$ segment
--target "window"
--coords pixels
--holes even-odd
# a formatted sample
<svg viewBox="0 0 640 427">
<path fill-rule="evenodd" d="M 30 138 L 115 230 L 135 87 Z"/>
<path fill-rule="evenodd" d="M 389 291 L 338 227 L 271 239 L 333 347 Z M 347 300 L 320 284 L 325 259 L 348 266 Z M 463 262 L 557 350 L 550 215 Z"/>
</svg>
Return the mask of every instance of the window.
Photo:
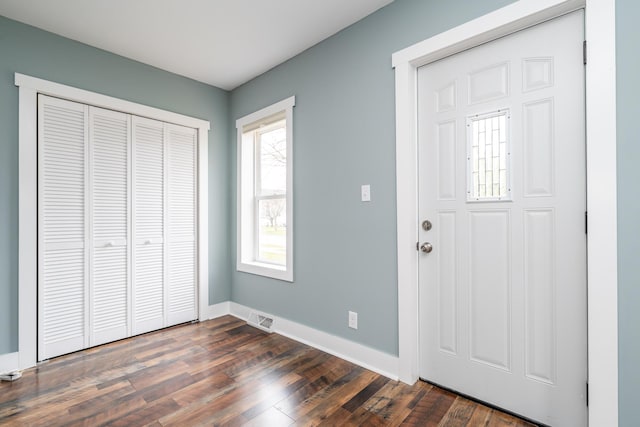
<svg viewBox="0 0 640 427">
<path fill-rule="evenodd" d="M 468 142 L 468 180 L 467 201 L 492 201 L 511 200 L 511 195 L 509 165 L 510 155 L 508 125 L 509 117 L 508 110 L 499 110 L 493 113 L 470 117 L 467 122 Z"/>
<path fill-rule="evenodd" d="M 238 135 L 238 230 L 237 270 L 288 281 L 293 281 L 292 177 L 292 112 L 296 97 L 292 97 L 237 120 L 236 124 Z"/>
</svg>

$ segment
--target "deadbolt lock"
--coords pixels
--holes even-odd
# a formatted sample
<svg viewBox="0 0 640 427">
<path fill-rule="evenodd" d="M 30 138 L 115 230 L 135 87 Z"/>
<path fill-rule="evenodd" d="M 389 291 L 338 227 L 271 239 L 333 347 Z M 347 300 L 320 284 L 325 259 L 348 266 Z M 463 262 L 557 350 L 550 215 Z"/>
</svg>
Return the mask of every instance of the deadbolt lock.
<svg viewBox="0 0 640 427">
<path fill-rule="evenodd" d="M 422 226 L 423 230 L 428 231 L 432 229 L 432 224 L 429 220 L 425 220 L 422 222 Z"/>
</svg>

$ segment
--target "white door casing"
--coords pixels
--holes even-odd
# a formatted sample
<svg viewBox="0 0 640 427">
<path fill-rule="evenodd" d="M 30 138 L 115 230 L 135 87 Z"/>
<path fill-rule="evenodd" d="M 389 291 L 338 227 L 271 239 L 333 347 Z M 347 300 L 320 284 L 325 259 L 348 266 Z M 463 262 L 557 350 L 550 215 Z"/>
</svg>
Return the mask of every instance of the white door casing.
<svg viewBox="0 0 640 427">
<path fill-rule="evenodd" d="M 399 355 L 398 374 L 402 381 L 413 384 L 418 378 L 418 290 L 416 241 L 418 237 L 417 180 L 417 85 L 417 68 L 489 41 L 586 6 L 585 23 L 587 61 L 586 71 L 587 204 L 589 213 L 588 256 L 588 317 L 589 425 L 618 425 L 617 289 L 616 114 L 615 3 L 592 0 L 519 0 L 511 4 L 394 53 L 392 60 L 395 71 L 396 93 L 396 164 L 397 198 Z"/>
<path fill-rule="evenodd" d="M 420 239 L 432 242 L 434 252 L 420 256 L 420 367 L 421 377 L 551 425 L 584 425 L 586 421 L 586 240 L 584 224 L 585 196 L 583 29 L 583 13 L 579 11 L 422 67 L 418 72 L 418 118 L 420 220 L 430 219 L 434 228 L 420 231 Z"/>
</svg>

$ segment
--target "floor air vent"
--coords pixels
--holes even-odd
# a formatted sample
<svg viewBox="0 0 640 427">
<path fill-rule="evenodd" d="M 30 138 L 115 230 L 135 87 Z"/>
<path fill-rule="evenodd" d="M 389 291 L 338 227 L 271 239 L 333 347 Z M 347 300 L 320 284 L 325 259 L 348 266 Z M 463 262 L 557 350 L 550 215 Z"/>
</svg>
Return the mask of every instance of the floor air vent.
<svg viewBox="0 0 640 427">
<path fill-rule="evenodd" d="M 247 322 L 250 325 L 270 333 L 273 332 L 273 328 L 274 318 L 273 316 L 258 312 L 252 311 L 249 315 Z"/>
</svg>

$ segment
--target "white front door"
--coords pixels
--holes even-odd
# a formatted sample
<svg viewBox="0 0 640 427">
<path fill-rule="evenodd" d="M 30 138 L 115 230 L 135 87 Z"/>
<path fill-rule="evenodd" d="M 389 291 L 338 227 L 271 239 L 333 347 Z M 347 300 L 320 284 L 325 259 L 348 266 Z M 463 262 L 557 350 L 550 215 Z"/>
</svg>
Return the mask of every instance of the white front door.
<svg viewBox="0 0 640 427">
<path fill-rule="evenodd" d="M 543 423 L 558 426 L 586 426 L 586 389 L 586 320 L 585 149 L 584 121 L 583 12 L 578 11 L 425 66 L 418 70 L 419 155 L 420 275 L 420 374 L 422 378 Z"/>
</svg>

